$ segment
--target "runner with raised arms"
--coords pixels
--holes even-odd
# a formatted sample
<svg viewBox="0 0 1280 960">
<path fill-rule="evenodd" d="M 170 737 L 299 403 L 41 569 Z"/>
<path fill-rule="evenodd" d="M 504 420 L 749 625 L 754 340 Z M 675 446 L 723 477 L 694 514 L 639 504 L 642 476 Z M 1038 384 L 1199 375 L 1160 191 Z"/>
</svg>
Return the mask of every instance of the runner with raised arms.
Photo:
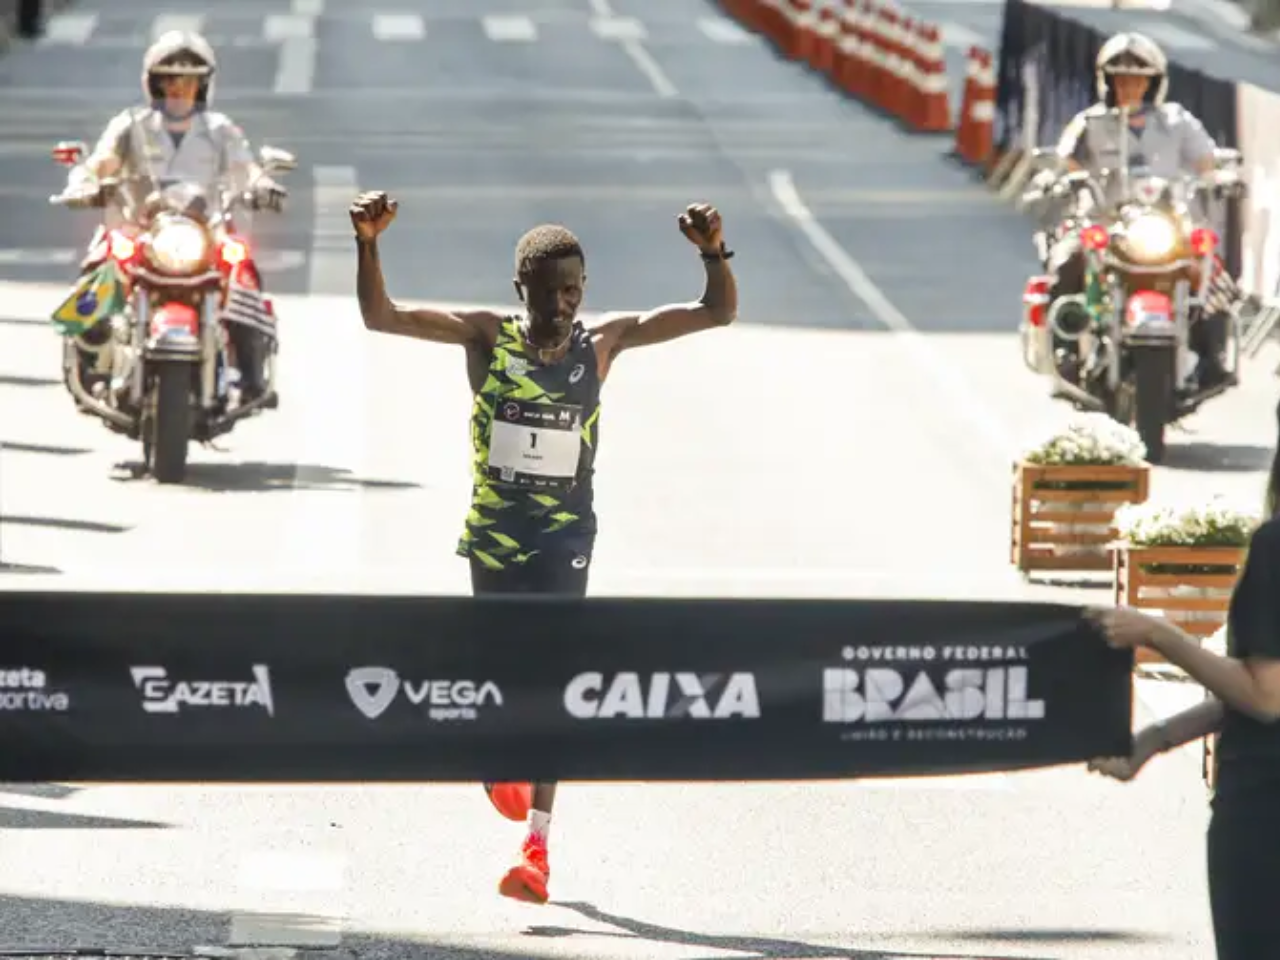
<svg viewBox="0 0 1280 960">
<path fill-rule="evenodd" d="M 516 245 L 514 286 L 524 312 L 505 314 L 487 310 L 453 311 L 398 307 L 387 294 L 376 241 L 395 219 L 399 204 L 382 191 L 361 194 L 349 209 L 357 240 L 357 291 L 364 323 L 371 331 L 463 346 L 472 392 L 473 495 L 456 553 L 469 559 L 474 595 L 537 593 L 584 597 L 597 530 L 592 482 L 599 432 L 600 390 L 616 357 L 625 350 L 655 345 L 732 323 L 737 313 L 737 292 L 718 212 L 708 204 L 691 205 L 678 218 L 679 230 L 699 251 L 707 273 L 703 295 L 696 301 L 664 305 L 642 313 L 611 313 L 589 327 L 577 318 L 586 287 L 585 254 L 576 237 L 564 227 L 545 224 L 527 232 Z M 503 877 L 498 888 L 504 896 L 539 904 L 548 900 L 547 842 L 556 784 L 485 784 L 494 807 L 510 819 L 529 822 L 520 860 Z"/>
</svg>

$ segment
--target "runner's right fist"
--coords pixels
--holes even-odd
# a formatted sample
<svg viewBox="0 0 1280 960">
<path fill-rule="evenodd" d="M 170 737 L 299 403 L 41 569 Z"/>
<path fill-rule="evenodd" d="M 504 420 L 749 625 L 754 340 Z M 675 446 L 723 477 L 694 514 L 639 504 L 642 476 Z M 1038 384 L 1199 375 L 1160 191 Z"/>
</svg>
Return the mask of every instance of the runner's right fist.
<svg viewBox="0 0 1280 960">
<path fill-rule="evenodd" d="M 397 213 L 398 203 L 382 191 L 362 193 L 350 207 L 349 211 L 357 236 L 366 241 L 373 240 L 390 226 Z"/>
</svg>

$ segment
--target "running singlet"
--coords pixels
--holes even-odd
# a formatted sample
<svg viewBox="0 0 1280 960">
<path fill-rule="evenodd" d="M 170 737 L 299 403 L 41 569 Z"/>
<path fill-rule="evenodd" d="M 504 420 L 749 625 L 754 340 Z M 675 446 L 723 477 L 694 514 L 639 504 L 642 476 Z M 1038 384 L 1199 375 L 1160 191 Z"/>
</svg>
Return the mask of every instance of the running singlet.
<svg viewBox="0 0 1280 960">
<path fill-rule="evenodd" d="M 471 506 L 457 550 L 459 556 L 476 558 L 492 570 L 523 563 L 536 554 L 565 549 L 589 556 L 595 533 L 592 480 L 598 429 L 600 382 L 596 353 L 586 328 L 575 321 L 568 354 L 554 364 L 542 365 L 526 347 L 515 317 L 507 317 L 500 328 L 486 381 L 474 400 L 471 424 L 473 455 L 473 490 Z"/>
</svg>

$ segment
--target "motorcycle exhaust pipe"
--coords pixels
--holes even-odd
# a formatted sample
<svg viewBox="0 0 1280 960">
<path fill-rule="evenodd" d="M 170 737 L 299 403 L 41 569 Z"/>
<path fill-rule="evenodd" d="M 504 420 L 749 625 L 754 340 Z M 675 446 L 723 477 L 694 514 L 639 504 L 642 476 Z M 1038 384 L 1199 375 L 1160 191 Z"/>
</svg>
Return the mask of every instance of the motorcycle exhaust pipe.
<svg viewBox="0 0 1280 960">
<path fill-rule="evenodd" d="M 1051 305 L 1047 314 L 1046 321 L 1050 328 L 1059 338 L 1069 341 L 1078 341 L 1090 326 L 1092 321 L 1083 295 L 1068 295 L 1057 298 Z"/>
</svg>

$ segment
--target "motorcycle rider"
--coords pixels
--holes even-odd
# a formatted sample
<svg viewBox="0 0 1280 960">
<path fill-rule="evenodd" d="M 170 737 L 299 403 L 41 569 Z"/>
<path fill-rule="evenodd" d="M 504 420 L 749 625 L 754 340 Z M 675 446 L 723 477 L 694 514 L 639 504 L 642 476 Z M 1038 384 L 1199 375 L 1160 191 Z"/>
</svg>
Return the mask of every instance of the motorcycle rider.
<svg viewBox="0 0 1280 960">
<path fill-rule="evenodd" d="M 64 195 L 70 208 L 111 207 L 111 199 L 97 182 L 101 177 L 147 177 L 154 185 L 174 179 L 204 187 L 226 173 L 237 191 L 252 190 L 252 209 L 281 211 L 287 191 L 262 171 L 241 128 L 226 115 L 209 109 L 214 91 L 217 60 L 211 45 L 197 32 L 173 30 L 158 37 L 143 57 L 141 84 L 148 105 L 128 107 L 110 120 L 91 153 L 70 172 Z M 269 346 L 266 335 L 243 323 L 227 323 L 241 379 L 241 394 L 245 403 L 261 395 L 264 389 L 264 363 Z M 81 264 L 81 276 L 97 267 L 102 258 L 94 254 L 108 226 L 122 226 L 119 212 L 111 208 L 89 246 L 90 253 Z M 108 323 L 99 323 L 82 335 L 81 340 L 98 347 L 110 336 Z M 80 347 L 82 377 L 92 376 L 93 354 Z"/>
<path fill-rule="evenodd" d="M 1157 176 L 1174 177 L 1190 173 L 1209 174 L 1215 170 L 1215 143 L 1199 119 L 1179 103 L 1166 102 L 1169 64 L 1159 45 L 1141 33 L 1131 32 L 1115 34 L 1101 48 L 1095 62 L 1096 91 L 1100 101 L 1077 114 L 1067 125 L 1057 145 L 1057 154 L 1069 170 L 1086 170 L 1096 175 L 1102 169 L 1117 169 L 1122 155 L 1116 124 L 1095 122 L 1116 107 L 1129 108 L 1128 156 L 1131 167 L 1144 167 Z M 1196 379 L 1201 390 L 1222 382 L 1227 375 L 1223 359 L 1231 305 L 1239 290 L 1220 264 L 1211 280 L 1204 314 L 1191 325 L 1189 346 L 1198 356 Z M 1084 292 L 1085 260 L 1078 230 L 1068 230 L 1051 244 L 1046 266 L 1055 279 L 1049 291 L 1052 298 Z M 1073 343 L 1055 343 L 1055 353 L 1064 376 L 1073 381 L 1078 363 Z M 1120 199 L 1113 180 L 1103 186 L 1109 203 Z M 1045 180 L 1057 177 L 1051 171 Z"/>
</svg>

